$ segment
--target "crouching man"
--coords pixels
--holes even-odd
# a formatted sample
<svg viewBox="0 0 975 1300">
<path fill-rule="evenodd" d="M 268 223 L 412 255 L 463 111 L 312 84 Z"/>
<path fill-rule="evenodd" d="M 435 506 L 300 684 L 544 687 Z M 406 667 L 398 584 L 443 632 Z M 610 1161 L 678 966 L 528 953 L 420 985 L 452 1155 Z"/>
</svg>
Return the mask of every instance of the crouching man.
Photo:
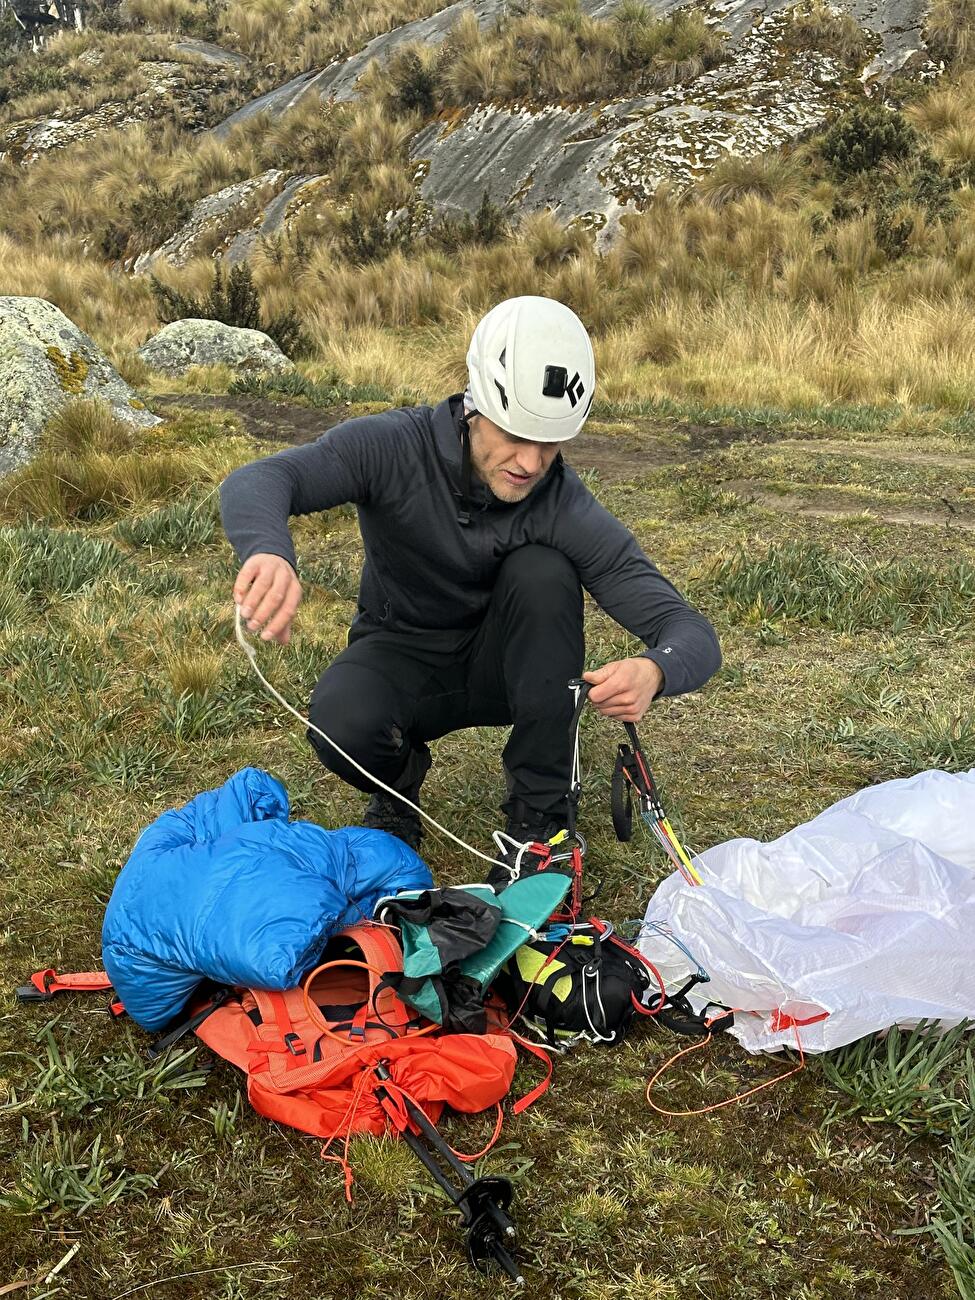
<svg viewBox="0 0 975 1300">
<path fill-rule="evenodd" d="M 637 723 L 656 696 L 681 694 L 701 686 L 719 668 L 720 652 L 714 629 L 655 568 L 626 527 L 598 503 L 561 456 L 561 446 L 580 432 L 592 404 L 596 373 L 591 342 L 581 321 L 567 306 L 541 297 L 518 297 L 498 304 L 478 323 L 468 352 L 469 390 L 438 403 L 351 419 L 309 444 L 259 460 L 233 472 L 221 485 L 222 522 L 242 565 L 232 591 L 250 630 L 286 645 L 302 594 L 288 518 L 355 503 L 365 552 L 358 603 L 346 648 L 326 667 L 312 695 L 309 718 L 369 772 L 416 803 L 431 760 L 429 742 L 464 727 L 512 726 L 503 756 L 507 780 L 506 833 L 521 842 L 547 840 L 566 824 L 572 697 L 566 685 L 584 666 L 583 591 L 646 647 L 643 654 L 607 663 L 585 674 L 592 704 L 607 717 Z M 312 731 L 308 737 L 325 766 L 371 796 L 362 824 L 388 830 L 417 849 L 421 832 L 419 815 L 374 786 Z"/>
</svg>

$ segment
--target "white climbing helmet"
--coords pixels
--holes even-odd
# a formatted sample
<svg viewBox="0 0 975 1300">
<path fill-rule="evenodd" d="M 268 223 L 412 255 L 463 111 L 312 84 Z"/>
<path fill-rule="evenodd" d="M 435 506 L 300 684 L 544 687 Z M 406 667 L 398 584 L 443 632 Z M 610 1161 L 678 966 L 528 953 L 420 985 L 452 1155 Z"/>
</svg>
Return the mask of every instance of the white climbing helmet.
<svg viewBox="0 0 975 1300">
<path fill-rule="evenodd" d="M 470 391 L 476 411 L 515 436 L 538 442 L 560 442 L 578 435 L 589 413 L 596 381 L 593 348 L 583 323 L 570 308 L 555 300 L 533 296 L 520 296 L 498 303 L 476 326 L 467 356 Z"/>
</svg>

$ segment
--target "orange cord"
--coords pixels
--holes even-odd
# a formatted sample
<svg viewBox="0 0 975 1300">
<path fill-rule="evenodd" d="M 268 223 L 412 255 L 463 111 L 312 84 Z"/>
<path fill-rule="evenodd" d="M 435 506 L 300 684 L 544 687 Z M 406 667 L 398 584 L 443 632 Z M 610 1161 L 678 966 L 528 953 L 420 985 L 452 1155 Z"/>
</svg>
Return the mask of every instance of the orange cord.
<svg viewBox="0 0 975 1300">
<path fill-rule="evenodd" d="M 500 1102 L 496 1103 L 497 1118 L 493 1134 L 487 1144 L 479 1151 L 473 1154 L 464 1154 L 447 1144 L 450 1151 L 459 1160 L 466 1163 L 472 1163 L 479 1159 L 489 1152 L 499 1138 L 503 1127 L 503 1110 Z M 392 1088 L 412 1103 L 433 1127 L 433 1122 L 420 1102 L 406 1089 L 401 1085 L 393 1080 L 388 1080 L 382 1085 L 388 1089 Z"/>
<path fill-rule="evenodd" d="M 349 1205 L 353 1203 L 352 1188 L 354 1176 L 351 1164 L 348 1157 L 352 1128 L 365 1084 L 369 1077 L 369 1071 L 364 1069 L 361 1073 L 349 1105 L 331 1137 L 323 1145 L 320 1150 L 320 1157 L 323 1161 L 339 1163 L 344 1173 L 344 1196 Z M 348 1120 L 343 1148 L 342 1155 L 329 1155 L 327 1152 Z"/>
<path fill-rule="evenodd" d="M 321 964 L 308 974 L 302 986 L 304 1008 L 307 1016 L 327 1036 L 341 1042 L 349 1051 L 360 1051 L 375 1044 L 364 1044 L 358 1048 L 348 1049 L 348 1041 L 342 1034 L 331 1029 L 310 995 L 311 984 L 317 975 L 328 969 L 340 966 L 364 969 L 383 979 L 385 973 L 366 962 L 350 959 L 338 959 Z M 399 1036 L 421 1036 L 442 1029 L 439 1024 L 432 1022 L 427 1026 Z M 402 1026 L 386 1026 L 390 1028 L 406 1028 Z"/>
<path fill-rule="evenodd" d="M 797 1025 L 793 1025 L 799 1057 L 799 1063 L 791 1069 L 732 1097 L 698 1109 L 674 1111 L 658 1106 L 652 1098 L 651 1093 L 655 1083 L 679 1060 L 689 1054 L 705 1047 L 713 1040 L 713 1034 L 709 1031 L 706 1038 L 687 1047 L 672 1056 L 656 1071 L 647 1084 L 646 1099 L 651 1108 L 659 1114 L 671 1117 L 692 1117 L 710 1113 L 741 1101 L 785 1080 L 805 1068 L 805 1057 Z"/>
</svg>

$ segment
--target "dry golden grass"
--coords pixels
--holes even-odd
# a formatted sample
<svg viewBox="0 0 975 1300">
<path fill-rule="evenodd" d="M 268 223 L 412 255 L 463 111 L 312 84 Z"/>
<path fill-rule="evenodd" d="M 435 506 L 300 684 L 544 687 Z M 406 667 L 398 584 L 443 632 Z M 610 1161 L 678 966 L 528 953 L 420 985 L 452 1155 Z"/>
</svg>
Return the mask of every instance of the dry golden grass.
<svg viewBox="0 0 975 1300">
<path fill-rule="evenodd" d="M 627 216 L 612 251 L 597 256 L 593 236 L 580 224 L 567 228 L 548 212 L 531 214 L 507 238 L 488 244 L 418 238 L 408 144 L 419 117 L 391 112 L 374 71 L 363 80 L 367 95 L 354 105 L 324 106 L 311 96 L 278 123 L 255 119 L 224 140 L 140 126 L 42 161 L 15 177 L 6 225 L 13 238 L 0 236 L 0 276 L 9 291 L 48 297 L 92 335 L 135 382 L 158 388 L 133 353 L 155 327 L 154 307 L 145 283 L 107 269 L 90 254 L 134 188 L 156 186 L 191 199 L 277 163 L 296 168 L 306 154 L 327 173 L 289 232 L 259 247 L 251 262 L 266 313 L 296 311 L 314 347 L 310 366 L 398 394 L 408 373 L 410 391 L 432 399 L 461 380 L 465 335 L 478 315 L 502 297 L 525 293 L 553 295 L 574 306 L 598 339 L 602 397 L 800 407 L 833 403 L 940 405 L 956 411 L 971 392 L 975 370 L 967 321 L 975 291 L 975 190 L 955 188 L 949 206 L 934 210 L 909 185 L 913 173 L 904 165 L 884 220 L 896 224 L 901 246 L 893 253 L 863 195 L 842 193 L 835 177 L 810 163 L 812 146 L 802 146 L 792 157 L 730 158 L 687 196 L 663 186 L 642 214 Z M 612 25 L 595 25 L 571 4 L 546 3 L 523 28 L 527 51 L 571 51 L 575 42 L 632 39 L 641 59 L 659 35 L 639 4 L 626 1 Z M 931 89 L 908 113 L 936 155 L 956 167 L 975 161 L 975 76 Z M 183 268 L 161 267 L 162 280 L 197 298 L 211 286 L 212 258 L 199 256 Z M 469 13 L 448 41 L 453 67 L 494 47 Z M 188 376 L 184 391 L 220 392 L 233 376 L 218 368 Z M 247 8 L 247 22 L 268 27 L 294 19 L 272 0 Z M 382 236 L 387 212 L 398 212 L 406 247 Z M 671 53 L 683 58 L 681 28 L 673 28 Z M 433 68 L 435 50 L 415 51 L 423 67 Z"/>
<path fill-rule="evenodd" d="M 219 682 L 224 665 L 224 657 L 212 650 L 174 648 L 163 644 L 159 656 L 159 667 L 177 698 L 187 693 L 201 697 L 214 689 Z"/>
<path fill-rule="evenodd" d="M 641 0 L 630 0 L 614 17 L 595 19 L 584 13 L 577 0 L 540 0 L 524 13 L 509 16 L 502 22 L 481 29 L 473 14 L 465 14 L 438 51 L 416 44 L 402 48 L 382 67 L 372 66 L 361 80 L 361 88 L 370 95 L 403 108 L 425 101 L 427 109 L 464 105 L 492 100 L 544 99 L 557 102 L 576 102 L 671 85 L 695 77 L 722 58 L 722 40 L 697 11 L 678 12 L 660 20 Z"/>
<path fill-rule="evenodd" d="M 215 37 L 221 44 L 248 55 L 258 61 L 289 73 L 326 65 L 339 55 L 359 49 L 374 36 L 392 29 L 410 20 L 427 16 L 442 7 L 440 0 L 376 0 L 330 12 L 325 22 L 314 0 L 298 0 L 290 4 L 283 0 L 236 0 L 219 13 Z"/>
<path fill-rule="evenodd" d="M 970 67 L 975 57 L 975 2 L 971 0 L 933 0 L 928 10 L 925 38 L 932 57 L 945 63 L 949 68 L 960 70 Z"/>
<path fill-rule="evenodd" d="M 807 188 L 807 184 L 799 168 L 786 156 L 770 153 L 747 158 L 731 155 L 721 161 L 712 172 L 697 183 L 696 190 L 706 204 L 720 209 L 750 194 L 785 208 L 798 206 Z"/>
<path fill-rule="evenodd" d="M 103 345 L 128 350 L 137 348 L 152 330 L 155 316 L 147 284 L 89 260 L 82 260 L 54 240 L 38 248 L 25 247 L 0 233 L 0 281 L 6 294 L 42 297 L 52 302 L 83 330 L 97 338 Z"/>
<path fill-rule="evenodd" d="M 189 0 L 124 0 L 120 7 L 123 17 L 132 24 L 151 32 L 178 32 L 189 30 L 204 7 Z"/>
</svg>

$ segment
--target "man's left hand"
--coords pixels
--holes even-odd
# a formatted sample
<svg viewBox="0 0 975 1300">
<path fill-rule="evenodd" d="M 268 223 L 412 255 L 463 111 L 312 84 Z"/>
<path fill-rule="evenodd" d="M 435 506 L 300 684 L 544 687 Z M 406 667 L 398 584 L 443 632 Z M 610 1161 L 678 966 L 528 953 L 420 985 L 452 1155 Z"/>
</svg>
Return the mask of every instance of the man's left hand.
<svg viewBox="0 0 975 1300">
<path fill-rule="evenodd" d="M 640 721 L 654 697 L 663 686 L 663 673 L 656 663 L 644 656 L 610 662 L 597 669 L 585 672 L 582 679 L 592 685 L 588 698 L 601 715 L 625 722 L 635 723 Z"/>
</svg>

